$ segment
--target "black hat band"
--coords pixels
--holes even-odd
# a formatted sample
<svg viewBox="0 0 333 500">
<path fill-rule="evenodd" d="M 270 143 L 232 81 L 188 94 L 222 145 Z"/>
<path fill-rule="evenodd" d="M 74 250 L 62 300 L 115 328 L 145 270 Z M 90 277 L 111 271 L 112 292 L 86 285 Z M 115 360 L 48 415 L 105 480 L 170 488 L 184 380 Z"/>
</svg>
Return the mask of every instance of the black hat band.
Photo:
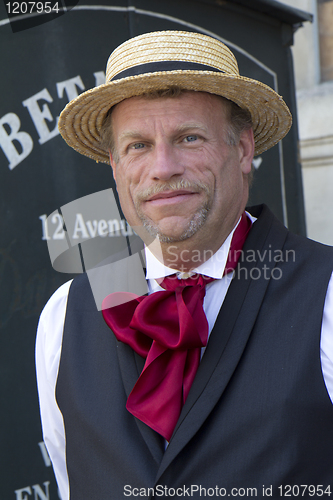
<svg viewBox="0 0 333 500">
<path fill-rule="evenodd" d="M 188 70 L 207 71 L 212 71 L 221 73 L 225 72 L 213 67 L 203 64 L 193 62 L 181 61 L 158 61 L 156 62 L 151 62 L 131 67 L 119 73 L 113 77 L 110 81 L 113 81 L 132 76 L 138 76 L 147 73 L 151 73 L 161 71 Z"/>
</svg>

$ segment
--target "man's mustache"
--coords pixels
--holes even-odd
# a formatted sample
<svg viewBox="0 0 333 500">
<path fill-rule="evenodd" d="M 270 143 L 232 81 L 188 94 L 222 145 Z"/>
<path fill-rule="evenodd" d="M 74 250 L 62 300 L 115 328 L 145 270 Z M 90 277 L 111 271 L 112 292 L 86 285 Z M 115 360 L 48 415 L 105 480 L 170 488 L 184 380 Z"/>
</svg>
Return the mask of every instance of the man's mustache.
<svg viewBox="0 0 333 500">
<path fill-rule="evenodd" d="M 144 201 L 157 194 L 164 192 L 176 191 L 180 190 L 185 189 L 192 192 L 197 192 L 204 191 L 209 194 L 209 187 L 205 183 L 198 181 L 192 181 L 180 179 L 176 181 L 172 181 L 165 183 L 158 183 L 151 186 L 138 193 L 136 197 L 138 201 Z"/>
</svg>

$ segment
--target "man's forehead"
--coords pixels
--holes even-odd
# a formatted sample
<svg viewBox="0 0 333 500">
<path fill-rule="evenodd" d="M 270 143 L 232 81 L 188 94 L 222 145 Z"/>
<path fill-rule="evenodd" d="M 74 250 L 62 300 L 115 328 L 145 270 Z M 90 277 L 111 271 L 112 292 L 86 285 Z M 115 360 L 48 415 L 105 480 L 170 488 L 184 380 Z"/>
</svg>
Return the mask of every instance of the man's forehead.
<svg viewBox="0 0 333 500">
<path fill-rule="evenodd" d="M 191 95 L 168 98 L 160 97 L 152 99 L 145 97 L 134 97 L 123 101 L 115 106 L 111 116 L 112 118 L 112 126 L 114 133 L 117 133 L 118 138 L 123 138 L 140 137 L 148 129 L 155 126 L 163 126 L 167 129 L 170 128 L 176 133 L 181 133 L 190 130 L 201 130 L 207 132 L 213 122 L 224 120 L 226 115 L 222 102 L 212 102 L 212 97 L 214 97 L 219 101 L 219 98 L 206 93 L 199 93 L 204 95 L 200 96 L 194 92 Z"/>
<path fill-rule="evenodd" d="M 158 112 L 162 109 L 166 116 L 170 113 L 180 112 L 195 116 L 201 114 L 206 115 L 211 110 L 217 110 L 217 113 L 225 117 L 225 111 L 227 107 L 227 100 L 220 96 L 205 92 L 185 91 L 176 96 L 167 96 L 144 95 L 131 97 L 123 100 L 112 108 L 111 113 L 113 116 L 123 116 L 127 113 L 131 119 L 141 118 L 140 113 L 144 114 L 146 110 L 153 113 L 154 111 Z"/>
</svg>

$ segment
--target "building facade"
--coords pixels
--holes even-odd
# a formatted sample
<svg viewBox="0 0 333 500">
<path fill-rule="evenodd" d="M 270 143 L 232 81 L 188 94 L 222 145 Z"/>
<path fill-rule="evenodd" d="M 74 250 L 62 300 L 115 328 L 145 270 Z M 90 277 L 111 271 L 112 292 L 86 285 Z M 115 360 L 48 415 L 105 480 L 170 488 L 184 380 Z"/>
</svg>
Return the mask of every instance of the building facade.
<svg viewBox="0 0 333 500">
<path fill-rule="evenodd" d="M 333 245 L 333 0 L 280 0 L 281 3 L 309 12 L 313 15 L 313 23 L 307 22 L 295 33 L 293 51 L 297 97 L 299 137 L 300 141 L 299 148 L 302 170 L 307 230 L 307 235 L 312 239 L 328 244 Z"/>
</svg>

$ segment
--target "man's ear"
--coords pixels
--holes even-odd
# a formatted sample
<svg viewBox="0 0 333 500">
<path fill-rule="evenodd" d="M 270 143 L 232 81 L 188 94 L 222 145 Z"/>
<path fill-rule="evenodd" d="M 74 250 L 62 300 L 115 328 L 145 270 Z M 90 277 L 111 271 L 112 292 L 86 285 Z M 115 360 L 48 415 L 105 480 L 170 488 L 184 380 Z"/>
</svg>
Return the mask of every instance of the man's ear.
<svg viewBox="0 0 333 500">
<path fill-rule="evenodd" d="M 111 167 L 113 172 L 113 176 L 116 183 L 116 164 L 114 160 L 114 158 L 110 149 L 107 151 L 109 152 L 110 164 Z"/>
<path fill-rule="evenodd" d="M 253 129 L 244 130 L 241 134 L 239 142 L 239 151 L 240 163 L 243 174 L 247 175 L 251 172 L 255 146 L 254 140 Z"/>
</svg>

